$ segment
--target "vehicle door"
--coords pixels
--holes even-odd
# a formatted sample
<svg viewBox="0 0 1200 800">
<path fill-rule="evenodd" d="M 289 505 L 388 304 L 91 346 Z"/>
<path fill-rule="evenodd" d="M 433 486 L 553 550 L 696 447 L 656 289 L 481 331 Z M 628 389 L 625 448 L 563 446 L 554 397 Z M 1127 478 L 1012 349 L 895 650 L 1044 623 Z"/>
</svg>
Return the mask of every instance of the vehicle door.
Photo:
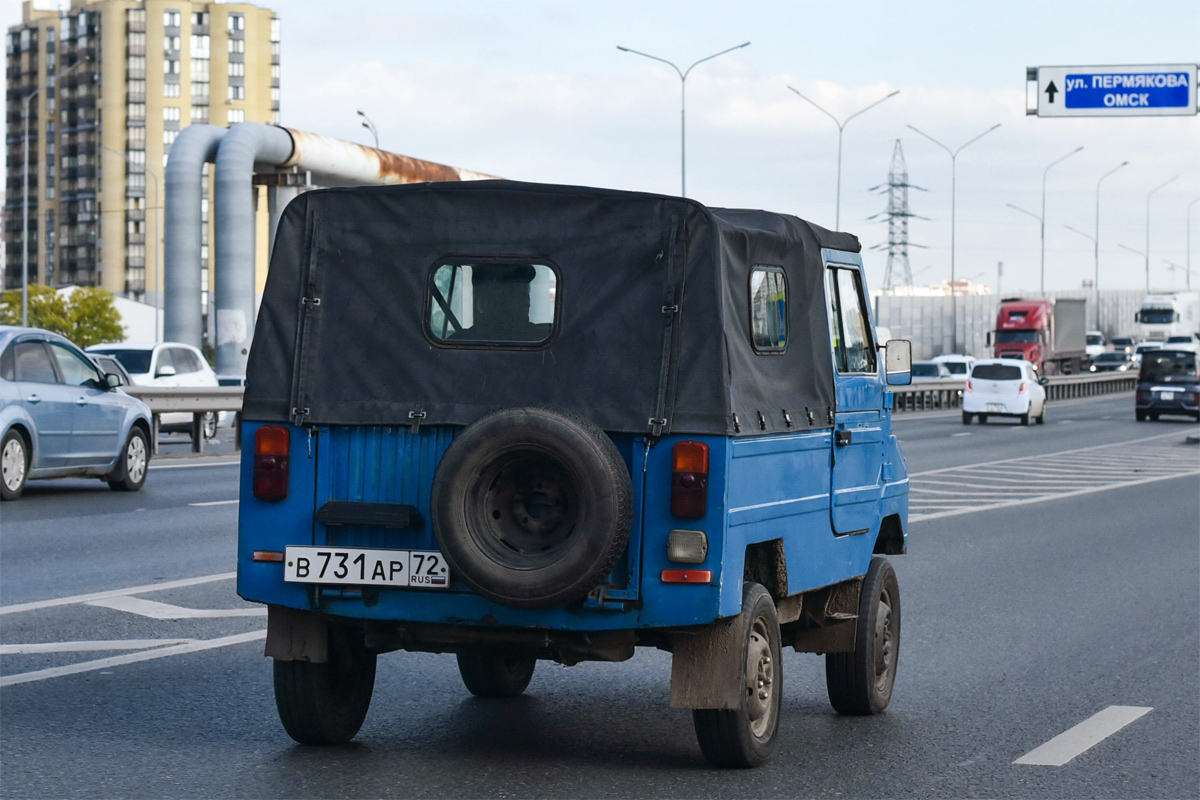
<svg viewBox="0 0 1200 800">
<path fill-rule="evenodd" d="M 832 486 L 831 509 L 833 533 L 837 535 L 864 533 L 879 525 L 884 444 L 882 409 L 884 387 L 880 377 L 860 261 L 847 254 L 827 253 L 826 297 L 835 372 L 836 409 L 831 482 Z M 844 263 L 830 259 L 830 255 L 847 259 Z"/>
<path fill-rule="evenodd" d="M 31 469 L 59 468 L 67 466 L 70 451 L 75 399 L 70 388 L 61 384 L 54 362 L 45 342 L 40 337 L 36 339 L 25 339 L 14 344 L 14 379 L 19 387 L 21 402 L 36 428 L 36 438 Z"/>
<path fill-rule="evenodd" d="M 46 343 L 57 364 L 63 386 L 71 392 L 74 405 L 73 430 L 67 464 L 73 467 L 90 467 L 106 465 L 117 456 L 124 411 L 119 395 L 107 389 L 99 372 L 83 354 L 62 343 L 51 341 Z"/>
</svg>

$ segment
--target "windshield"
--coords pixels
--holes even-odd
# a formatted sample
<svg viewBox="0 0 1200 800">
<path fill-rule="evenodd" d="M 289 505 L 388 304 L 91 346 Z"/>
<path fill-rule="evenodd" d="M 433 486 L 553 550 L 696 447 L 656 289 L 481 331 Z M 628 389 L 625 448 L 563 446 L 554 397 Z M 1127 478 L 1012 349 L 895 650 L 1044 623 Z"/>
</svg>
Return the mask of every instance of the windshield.
<svg viewBox="0 0 1200 800">
<path fill-rule="evenodd" d="M 1088 335 L 1086 338 L 1086 343 L 1089 345 L 1100 345 L 1104 344 L 1102 335 Z"/>
<path fill-rule="evenodd" d="M 1037 343 L 1037 331 L 1028 330 L 1026 331 L 996 331 L 996 344 L 1017 343 Z"/>
<path fill-rule="evenodd" d="M 1108 362 L 1124 362 L 1128 360 L 1127 354 L 1123 353 L 1104 353 L 1097 356 L 1095 360 L 1098 362 L 1110 363 Z"/>
<path fill-rule="evenodd" d="M 1139 354 L 1144 354 L 1151 351 L 1156 350 L 1161 348 L 1158 344 L 1144 344 L 1138 346 L 1135 352 Z"/>
<path fill-rule="evenodd" d="M 984 364 L 975 366 L 972 372 L 972 377 L 987 380 L 1018 380 L 1022 378 L 1022 371 L 1020 367 L 997 364 Z"/>
<path fill-rule="evenodd" d="M 1176 316 L 1173 309 L 1147 308 L 1143 307 L 1140 314 L 1140 321 L 1144 324 L 1168 324 L 1174 322 Z"/>
<path fill-rule="evenodd" d="M 1123 337 L 1119 337 L 1112 340 L 1113 345 L 1116 346 L 1128 347 L 1133 345 L 1134 341 L 1132 338 Z"/>
<path fill-rule="evenodd" d="M 942 363 L 944 364 L 951 374 L 961 375 L 965 375 L 967 371 L 967 362 L 947 361 Z"/>
<path fill-rule="evenodd" d="M 1139 379 L 1145 381 L 1165 381 L 1195 379 L 1197 375 L 1197 367 L 1196 354 L 1188 351 L 1172 351 L 1160 350 L 1147 353 L 1143 358 Z"/>
<path fill-rule="evenodd" d="M 1188 336 L 1171 336 L 1167 338 L 1167 343 L 1192 343 L 1192 337 Z"/>
<path fill-rule="evenodd" d="M 143 374 L 150 372 L 150 363 L 152 354 L 152 350 L 141 350 L 110 348 L 97 348 L 89 352 L 106 354 L 115 357 L 130 374 Z"/>
<path fill-rule="evenodd" d="M 938 366 L 934 363 L 929 363 L 913 362 L 911 368 L 911 375 L 914 377 L 938 377 Z"/>
</svg>

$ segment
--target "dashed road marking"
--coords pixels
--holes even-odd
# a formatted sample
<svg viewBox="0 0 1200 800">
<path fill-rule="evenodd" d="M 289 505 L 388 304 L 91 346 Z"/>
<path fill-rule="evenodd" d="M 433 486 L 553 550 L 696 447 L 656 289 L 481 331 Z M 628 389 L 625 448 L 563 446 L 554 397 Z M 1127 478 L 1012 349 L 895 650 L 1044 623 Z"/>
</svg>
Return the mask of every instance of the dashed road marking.
<svg viewBox="0 0 1200 800">
<path fill-rule="evenodd" d="M 202 502 L 188 503 L 189 507 L 198 507 L 221 506 L 235 504 L 239 504 L 241 500 L 237 499 L 231 500 L 212 501 Z"/>
<path fill-rule="evenodd" d="M 199 619 L 261 616 L 267 616 L 267 607 L 260 605 L 231 609 L 193 609 L 132 596 L 118 596 L 110 598 L 96 600 L 86 603 L 90 606 L 122 611 L 158 620 Z"/>
<path fill-rule="evenodd" d="M 80 604 L 102 599 L 198 585 L 225 580 L 233 580 L 236 576 L 235 571 L 198 577 L 119 589 L 4 606 L 0 606 L 0 615 L 29 611 L 58 606 Z"/>
<path fill-rule="evenodd" d="M 1110 706 L 1015 760 L 1014 764 L 1053 766 L 1062 766 L 1089 749 L 1151 711 L 1152 707 L 1115 706 Z"/>
</svg>

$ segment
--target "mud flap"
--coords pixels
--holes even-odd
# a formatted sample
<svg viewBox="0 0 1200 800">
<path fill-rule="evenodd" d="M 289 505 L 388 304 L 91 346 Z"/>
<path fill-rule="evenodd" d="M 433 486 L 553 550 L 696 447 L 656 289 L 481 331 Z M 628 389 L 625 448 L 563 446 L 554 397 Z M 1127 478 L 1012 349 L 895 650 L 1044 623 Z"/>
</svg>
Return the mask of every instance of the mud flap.
<svg viewBox="0 0 1200 800">
<path fill-rule="evenodd" d="M 673 635 L 673 652 L 671 682 L 671 707 L 690 709 L 736 709 L 740 707 L 745 656 L 743 645 L 743 623 L 740 615 L 718 621 L 698 631 L 678 632 Z"/>
<path fill-rule="evenodd" d="M 268 624 L 264 655 L 280 661 L 304 661 L 314 663 L 326 663 L 328 659 L 328 626 L 325 620 L 314 613 L 276 605 L 268 605 Z"/>
</svg>

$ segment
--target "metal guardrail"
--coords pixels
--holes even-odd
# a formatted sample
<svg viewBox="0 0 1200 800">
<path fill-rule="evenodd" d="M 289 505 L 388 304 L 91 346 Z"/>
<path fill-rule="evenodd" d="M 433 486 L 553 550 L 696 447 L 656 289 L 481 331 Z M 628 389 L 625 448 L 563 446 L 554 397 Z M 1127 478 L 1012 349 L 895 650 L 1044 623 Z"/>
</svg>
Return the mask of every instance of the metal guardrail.
<svg viewBox="0 0 1200 800">
<path fill-rule="evenodd" d="M 1137 373 L 1123 372 L 1049 376 L 1049 384 L 1045 387 L 1048 401 L 1067 399 L 1134 390 L 1138 379 Z M 941 380 L 918 381 L 906 387 L 888 387 L 894 394 L 894 412 L 960 408 L 965 382 Z"/>
<path fill-rule="evenodd" d="M 128 394 L 138 398 L 149 406 L 152 413 L 152 426 L 151 447 L 154 454 L 159 453 L 160 418 L 162 413 L 192 412 L 192 452 L 201 454 L 204 450 L 203 419 L 205 414 L 210 412 L 233 411 L 237 415 L 234 423 L 235 439 L 235 448 L 241 450 L 241 428 L 240 419 L 244 388 L 239 386 L 203 387 L 152 387 L 128 385 L 121 388 Z"/>
</svg>

